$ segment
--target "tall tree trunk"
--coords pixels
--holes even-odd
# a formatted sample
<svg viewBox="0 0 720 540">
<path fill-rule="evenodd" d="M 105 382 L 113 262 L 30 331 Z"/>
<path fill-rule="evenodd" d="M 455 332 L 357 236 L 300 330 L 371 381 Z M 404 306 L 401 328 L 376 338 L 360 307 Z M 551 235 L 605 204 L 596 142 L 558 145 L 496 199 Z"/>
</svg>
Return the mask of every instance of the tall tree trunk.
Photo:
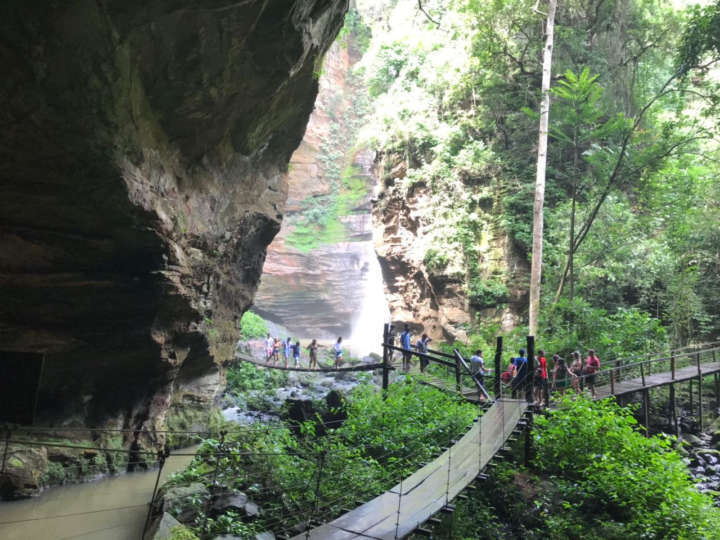
<svg viewBox="0 0 720 540">
<path fill-rule="evenodd" d="M 540 291 L 542 268 L 543 229 L 543 215 L 547 153 L 548 125 L 549 120 L 551 67 L 554 35 L 554 22 L 557 0 L 549 0 L 549 6 L 546 25 L 546 39 L 543 56 L 543 65 L 540 114 L 536 183 L 533 216 L 533 239 L 529 307 L 529 335 L 537 336 L 540 300 Z"/>
<path fill-rule="evenodd" d="M 573 134 L 573 180 L 571 209 L 569 239 L 569 249 L 568 253 L 569 261 L 569 298 L 571 309 L 569 316 L 570 330 L 574 325 L 574 312 L 572 305 L 574 298 L 574 283 L 575 279 L 574 266 L 574 255 L 575 251 L 574 246 L 576 213 L 576 203 L 578 194 L 579 180 L 579 148 L 577 126 L 575 126 Z"/>
</svg>

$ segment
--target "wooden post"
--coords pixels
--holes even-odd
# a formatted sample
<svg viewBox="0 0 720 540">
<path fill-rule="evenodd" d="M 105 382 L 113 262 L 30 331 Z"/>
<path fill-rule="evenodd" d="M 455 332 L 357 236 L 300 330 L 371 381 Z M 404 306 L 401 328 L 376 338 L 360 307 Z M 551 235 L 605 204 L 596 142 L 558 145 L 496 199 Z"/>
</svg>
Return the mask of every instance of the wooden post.
<svg viewBox="0 0 720 540">
<path fill-rule="evenodd" d="M 676 403 L 675 388 L 675 384 L 671 382 L 669 392 L 670 390 L 671 420 L 676 437 L 679 437 L 679 425 L 677 416 Z"/>
<path fill-rule="evenodd" d="M 615 364 L 616 370 L 616 382 L 620 382 L 621 380 L 621 360 L 616 360 Z"/>
<path fill-rule="evenodd" d="M 499 399 L 501 392 L 501 364 L 502 358 L 503 340 L 503 336 L 498 336 L 496 340 L 496 348 L 494 362 L 494 387 L 495 399 Z"/>
<path fill-rule="evenodd" d="M 714 373 L 714 384 L 715 402 L 715 406 L 716 408 L 720 408 L 720 377 L 718 373 L 716 373 L 718 372 Z"/>
<path fill-rule="evenodd" d="M 458 393 L 462 393 L 461 367 L 460 359 L 457 356 L 455 359 L 455 368 L 456 388 L 458 392 Z"/>
<path fill-rule="evenodd" d="M 388 349 L 390 327 L 389 323 L 385 323 L 383 331 L 383 362 L 382 383 L 382 387 L 385 392 L 389 386 L 389 370 L 390 364 L 389 360 L 391 352 Z"/>
<path fill-rule="evenodd" d="M 611 395 L 613 395 L 615 394 L 615 390 L 614 377 L 615 373 L 614 370 L 612 371 L 610 371 L 610 381 Z"/>
<path fill-rule="evenodd" d="M 699 428 L 701 432 L 703 429 L 703 409 L 702 382 L 701 357 L 700 351 L 696 355 L 696 360 L 698 375 L 698 416 Z"/>
<path fill-rule="evenodd" d="M 533 414 L 534 413 L 530 412 L 527 417 L 527 424 L 525 428 L 524 453 L 524 463 L 525 467 L 530 467 L 530 463 L 532 458 L 532 439 L 531 434 L 533 419 Z"/>
<path fill-rule="evenodd" d="M 646 430 L 646 437 L 650 437 L 649 428 L 649 389 L 644 387 L 643 391 L 643 405 L 644 423 Z"/>
<path fill-rule="evenodd" d="M 526 401 L 531 404 L 534 400 L 533 394 L 534 372 L 534 364 L 535 342 L 534 336 L 527 336 L 527 359 L 525 389 L 526 389 Z"/>
<path fill-rule="evenodd" d="M 671 353 L 670 363 L 671 365 L 671 379 L 675 381 L 676 376 L 675 371 L 676 373 L 676 362 L 675 358 L 674 353 Z"/>
<path fill-rule="evenodd" d="M 692 415 L 693 411 L 693 380 L 689 378 L 689 406 L 690 412 Z"/>
<path fill-rule="evenodd" d="M 644 361 L 640 363 L 641 374 L 641 378 L 642 386 L 645 387 L 646 383 L 645 378 Z"/>
</svg>

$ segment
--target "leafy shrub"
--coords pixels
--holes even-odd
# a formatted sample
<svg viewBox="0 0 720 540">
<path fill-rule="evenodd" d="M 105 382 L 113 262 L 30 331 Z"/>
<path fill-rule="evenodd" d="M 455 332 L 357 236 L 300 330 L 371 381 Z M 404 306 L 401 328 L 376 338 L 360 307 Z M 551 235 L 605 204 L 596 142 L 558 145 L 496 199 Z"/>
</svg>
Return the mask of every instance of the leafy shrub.
<svg viewBox="0 0 720 540">
<path fill-rule="evenodd" d="M 239 362 L 228 368 L 226 373 L 227 383 L 227 391 L 234 393 L 239 393 L 251 390 L 261 390 L 269 388 L 282 386 L 286 384 L 288 379 L 287 372 L 271 369 L 260 368 L 248 362 Z"/>
<path fill-rule="evenodd" d="M 183 526 L 176 526 L 171 529 L 170 534 L 169 540 L 198 540 L 198 537 L 187 528 Z"/>
<path fill-rule="evenodd" d="M 431 248 L 426 251 L 423 262 L 430 273 L 435 273 L 444 270 L 449 263 L 449 257 L 445 254 L 433 248 Z"/>
<path fill-rule="evenodd" d="M 209 537 L 224 534 L 248 535 L 250 531 L 271 529 L 281 519 L 287 519 L 289 510 L 296 516 L 309 515 L 318 504 L 323 510 L 319 518 L 328 520 L 357 499 L 367 500 L 388 489 L 400 479 L 440 452 L 470 424 L 478 413 L 476 407 L 457 398 L 409 379 L 408 383 L 391 385 L 385 396 L 372 384 L 358 385 L 347 400 L 348 418 L 342 426 L 320 437 L 313 421 L 302 424 L 299 435 L 293 436 L 289 429 L 277 425 L 267 428 L 228 427 L 223 454 L 216 457 L 213 452 L 221 446 L 218 440 L 206 440 L 187 469 L 172 476 L 170 482 L 180 486 L 200 481 L 212 490 L 214 485 L 242 491 L 263 508 L 263 516 L 249 524 L 230 512 L 204 519 L 202 503 L 196 508 L 200 514 L 194 525 L 195 531 Z M 314 486 L 320 480 L 317 501 Z"/>
<path fill-rule="evenodd" d="M 556 411 L 551 411 L 548 417 L 537 416 L 533 436 L 539 450 L 535 464 L 542 473 L 551 476 L 565 503 L 567 514 L 578 513 L 587 528 L 594 529 L 593 523 L 606 528 L 612 523 L 616 534 L 636 538 L 717 538 L 720 530 L 720 512 L 713 508 L 710 498 L 697 492 L 680 456 L 670 449 L 670 439 L 665 437 L 646 437 L 635 429 L 637 423 L 630 411 L 609 400 L 597 403 L 581 397 L 574 399 L 564 398 Z"/>
<path fill-rule="evenodd" d="M 472 306 L 476 308 L 494 307 L 506 301 L 509 292 L 506 286 L 501 279 L 494 277 L 486 280 L 479 278 L 475 278 L 471 281 L 468 293 L 469 301 Z"/>
<path fill-rule="evenodd" d="M 248 340 L 251 339 L 260 339 L 265 337 L 268 331 L 267 323 L 262 317 L 250 311 L 246 311 L 241 318 L 241 333 L 242 339 Z"/>
<path fill-rule="evenodd" d="M 560 299 L 552 311 L 547 310 L 548 315 L 542 334 L 545 351 L 568 352 L 575 349 L 595 349 L 601 359 L 626 358 L 654 353 L 663 349 L 667 344 L 667 332 L 660 321 L 637 309 L 619 309 L 613 314 L 608 314 L 606 310 L 593 307 L 583 299 L 577 298 L 571 303 L 566 299 Z"/>
</svg>

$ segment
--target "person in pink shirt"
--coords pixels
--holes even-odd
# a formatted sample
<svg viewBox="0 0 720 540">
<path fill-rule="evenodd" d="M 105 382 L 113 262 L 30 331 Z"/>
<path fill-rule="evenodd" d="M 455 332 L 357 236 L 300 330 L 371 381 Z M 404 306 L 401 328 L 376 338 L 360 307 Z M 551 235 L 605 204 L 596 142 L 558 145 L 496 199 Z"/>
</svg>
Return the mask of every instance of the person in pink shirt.
<svg viewBox="0 0 720 540">
<path fill-rule="evenodd" d="M 595 389 L 596 375 L 600 368 L 600 362 L 598 358 L 595 354 L 595 351 L 591 349 L 588 353 L 586 360 L 584 369 L 585 381 L 589 388 L 590 388 L 592 397 L 596 397 Z"/>
</svg>

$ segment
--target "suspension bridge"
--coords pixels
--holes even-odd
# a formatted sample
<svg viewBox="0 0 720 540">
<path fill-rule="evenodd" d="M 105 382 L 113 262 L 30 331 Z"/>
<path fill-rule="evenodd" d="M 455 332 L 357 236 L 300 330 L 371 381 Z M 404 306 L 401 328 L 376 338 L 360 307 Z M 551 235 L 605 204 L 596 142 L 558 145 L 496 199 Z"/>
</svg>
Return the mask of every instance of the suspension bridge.
<svg viewBox="0 0 720 540">
<path fill-rule="evenodd" d="M 239 353 L 236 359 L 269 369 L 326 373 L 372 371 L 382 376 L 382 386 L 387 390 L 393 373 L 402 373 L 401 354 L 406 354 L 416 360 L 411 367 L 414 376 L 422 382 L 448 392 L 459 393 L 462 398 L 480 405 L 478 416 L 466 432 L 448 443 L 441 453 L 383 493 L 367 501 L 359 501 L 339 516 L 337 501 L 318 501 L 315 510 L 308 515 L 277 521 L 275 530 L 279 538 L 306 539 L 401 538 L 412 533 L 427 533 L 427 524 L 437 521 L 436 513 L 453 511 L 455 498 L 476 481 L 484 478 L 487 467 L 493 465 L 493 459 L 511 452 L 511 444 L 524 434 L 526 458 L 530 442 L 529 433 L 534 410 L 532 376 L 513 394 L 501 381 L 502 363 L 502 338 L 498 338 L 494 361 L 494 376 L 483 379 L 475 376 L 460 352 L 403 350 L 394 346 L 385 333 L 382 362 L 345 364 L 337 368 L 325 366 L 319 368 L 295 367 L 269 364 Z M 675 389 L 678 384 L 689 385 L 690 408 L 696 407 L 701 425 L 703 414 L 703 383 L 712 376 L 716 403 L 720 401 L 720 348 L 716 343 L 705 346 L 674 351 L 661 356 L 605 362 L 605 367 L 594 376 L 596 400 L 614 396 L 620 400 L 638 392 L 642 395 L 645 426 L 649 428 L 648 413 L 651 389 L 667 386 L 670 390 L 671 411 L 676 431 L 678 427 L 675 402 Z M 53 446 L 52 442 L 32 440 L 31 433 L 45 434 L 72 428 L 15 427 L 6 431 L 1 477 L 15 450 L 24 446 Z M 134 506 L 147 508 L 155 503 L 158 484 L 166 456 L 144 451 L 144 459 L 159 469 L 150 502 Z M 127 452 L 122 449 L 68 445 L 76 452 Z M 534 341 L 529 337 L 527 345 L 529 365 L 527 373 L 533 373 Z M 68 514 L 33 517 L 37 520 L 65 519 Z M 102 515 L 114 509 L 87 509 L 91 515 Z M 103 428 L 74 428 L 83 431 L 110 431 Z M 171 451 L 170 458 L 183 457 L 183 451 Z M 322 468 L 319 468 L 316 489 L 320 488 Z M 344 498 L 353 502 L 355 493 L 346 493 Z M 0 530 L 13 524 L 0 522 Z M 581 385 L 587 377 L 582 376 L 578 378 Z M 422 365 L 424 373 L 419 372 L 418 363 Z M 214 458 L 219 464 L 221 452 Z M 126 435 L 137 430 L 126 430 Z"/>
</svg>

